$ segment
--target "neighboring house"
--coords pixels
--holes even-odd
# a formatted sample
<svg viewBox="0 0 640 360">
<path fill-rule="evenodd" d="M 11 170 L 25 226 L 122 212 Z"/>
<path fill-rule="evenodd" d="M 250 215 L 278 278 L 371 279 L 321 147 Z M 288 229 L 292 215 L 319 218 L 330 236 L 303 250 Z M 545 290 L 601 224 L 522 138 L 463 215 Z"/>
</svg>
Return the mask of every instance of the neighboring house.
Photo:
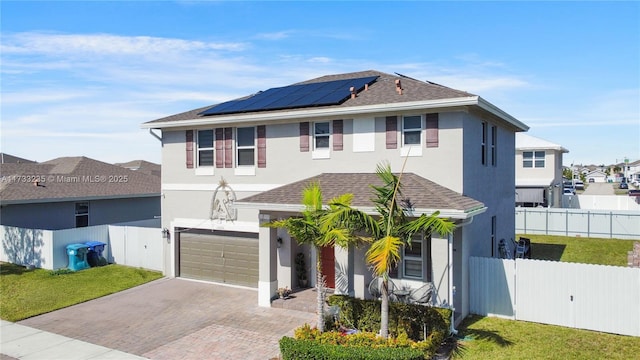
<svg viewBox="0 0 640 360">
<path fill-rule="evenodd" d="M 11 163 L 35 163 L 35 161 L 30 160 L 4 153 L 0 153 L 0 164 Z"/>
<path fill-rule="evenodd" d="M 412 205 L 413 216 L 441 211 L 440 215 L 457 223 L 458 227 L 451 237 L 414 238 L 412 248 L 404 249 L 394 283 L 413 288 L 430 281 L 437 287 L 433 303 L 446 306 L 454 304 L 457 322 L 469 313 L 468 260 L 470 256 L 498 256 L 498 240 L 513 238 L 515 230 L 515 172 L 513 159 L 516 132 L 528 130 L 527 126 L 479 96 L 432 83 L 374 71 L 325 76 L 289 86 L 271 89 L 241 99 L 200 108 L 145 123 L 143 127 L 162 131 L 162 224 L 169 232 L 165 275 L 227 283 L 258 288 L 258 305 L 269 307 L 278 287 L 297 287 L 294 260 L 298 251 L 306 255 L 310 280 L 315 278 L 314 262 L 317 256 L 322 256 L 327 284 L 338 292 L 366 298 L 372 275 L 364 261 L 365 248 L 347 249 L 325 249 L 318 255 L 310 248 L 298 246 L 285 231 L 259 227 L 262 222 L 300 214 L 302 188 L 313 181 L 320 182 L 326 201 L 336 194 L 354 193 L 354 206 L 374 214 L 369 184 L 376 182 L 375 167 L 382 161 L 389 162 L 393 171 L 400 173 L 406 158 L 404 200 Z"/>
<path fill-rule="evenodd" d="M 134 171 L 118 166 L 83 157 L 61 157 L 41 163 L 4 163 L 0 165 L 0 224 L 5 225 L 26 228 L 53 230 L 152 219 L 160 215 L 160 177 Z"/>
<path fill-rule="evenodd" d="M 601 183 L 607 182 L 608 177 L 606 173 L 600 170 L 593 170 L 585 175 L 587 182 L 596 182 Z"/>
<path fill-rule="evenodd" d="M 123 167 L 132 170 L 145 173 L 159 177 L 161 176 L 161 165 L 150 162 L 143 160 L 134 160 L 124 163 L 115 163 L 114 165 Z"/>
<path fill-rule="evenodd" d="M 563 188 L 563 168 L 562 164 L 563 154 L 570 152 L 562 146 L 524 133 L 517 133 L 515 157 L 516 194 L 515 199 L 516 206 L 531 207 L 561 207 L 561 199 Z"/>
</svg>

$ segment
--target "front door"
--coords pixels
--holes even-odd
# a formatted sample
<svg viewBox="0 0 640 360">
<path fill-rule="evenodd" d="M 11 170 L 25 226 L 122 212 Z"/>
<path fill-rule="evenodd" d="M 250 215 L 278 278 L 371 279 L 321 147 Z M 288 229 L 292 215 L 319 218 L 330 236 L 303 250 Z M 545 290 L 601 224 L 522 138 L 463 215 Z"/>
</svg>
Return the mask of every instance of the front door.
<svg viewBox="0 0 640 360">
<path fill-rule="evenodd" d="M 321 247 L 321 253 L 322 269 L 322 273 L 325 277 L 326 285 L 327 288 L 335 289 L 335 256 L 333 247 Z"/>
</svg>

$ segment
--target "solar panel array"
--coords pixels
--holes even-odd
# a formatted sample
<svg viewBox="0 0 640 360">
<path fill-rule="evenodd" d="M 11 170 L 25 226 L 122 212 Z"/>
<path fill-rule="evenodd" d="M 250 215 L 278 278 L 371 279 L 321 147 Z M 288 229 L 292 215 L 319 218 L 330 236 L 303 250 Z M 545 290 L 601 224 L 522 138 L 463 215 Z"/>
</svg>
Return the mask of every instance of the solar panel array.
<svg viewBox="0 0 640 360">
<path fill-rule="evenodd" d="M 200 113 L 200 115 L 215 115 L 248 112 L 297 108 L 328 105 L 339 105 L 351 96 L 350 88 L 354 87 L 357 92 L 361 91 L 365 86 L 374 82 L 379 76 L 368 77 L 295 85 L 269 89 L 263 92 L 258 93 L 246 99 L 229 101 L 219 104 Z"/>
</svg>

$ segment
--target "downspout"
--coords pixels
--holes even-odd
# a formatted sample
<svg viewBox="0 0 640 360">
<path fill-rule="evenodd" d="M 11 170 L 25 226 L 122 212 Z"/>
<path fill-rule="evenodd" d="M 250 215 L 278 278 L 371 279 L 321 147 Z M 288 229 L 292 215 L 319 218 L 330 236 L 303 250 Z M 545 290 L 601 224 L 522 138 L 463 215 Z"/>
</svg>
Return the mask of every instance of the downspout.
<svg viewBox="0 0 640 360">
<path fill-rule="evenodd" d="M 153 129 L 151 128 L 150 127 L 149 132 L 150 134 L 157 139 L 162 142 L 162 137 L 153 132 Z"/>
<path fill-rule="evenodd" d="M 456 290 L 453 284 L 454 279 L 453 278 L 453 235 L 449 233 L 448 238 L 448 265 L 449 269 L 448 273 L 449 281 L 449 294 L 451 315 L 450 326 L 450 333 L 455 335 L 459 332 L 455 328 L 455 316 L 454 298 Z M 473 222 L 473 217 L 472 217 L 461 222 L 456 228 L 460 228 L 470 224 Z"/>
</svg>

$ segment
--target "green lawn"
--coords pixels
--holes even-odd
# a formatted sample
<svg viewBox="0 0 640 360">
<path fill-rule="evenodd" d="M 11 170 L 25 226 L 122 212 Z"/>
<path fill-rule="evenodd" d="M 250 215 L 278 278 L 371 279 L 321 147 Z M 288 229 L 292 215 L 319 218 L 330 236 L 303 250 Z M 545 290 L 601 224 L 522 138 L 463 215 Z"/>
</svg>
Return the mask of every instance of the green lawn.
<svg viewBox="0 0 640 360">
<path fill-rule="evenodd" d="M 110 294 L 143 284 L 162 277 L 160 272 L 146 270 L 118 265 L 110 265 L 102 267 L 96 267 L 72 273 L 57 272 L 41 269 L 29 270 L 23 267 L 6 263 L 0 263 L 0 319 L 14 322 Z"/>
<path fill-rule="evenodd" d="M 494 360 L 537 359 L 637 359 L 640 353 L 640 338 L 636 337 L 616 335 L 527 322 L 475 316 L 471 316 L 466 318 L 459 328 L 459 337 L 463 339 L 458 342 L 458 346 L 454 353 L 453 359 L 490 359 Z"/>
<path fill-rule="evenodd" d="M 572 237 L 541 235 L 519 235 L 515 238 L 524 237 L 531 239 L 532 245 L 532 258 L 537 259 L 581 263 L 620 266 L 627 266 L 627 253 L 633 249 L 633 240 L 589 238 Z"/>
</svg>

